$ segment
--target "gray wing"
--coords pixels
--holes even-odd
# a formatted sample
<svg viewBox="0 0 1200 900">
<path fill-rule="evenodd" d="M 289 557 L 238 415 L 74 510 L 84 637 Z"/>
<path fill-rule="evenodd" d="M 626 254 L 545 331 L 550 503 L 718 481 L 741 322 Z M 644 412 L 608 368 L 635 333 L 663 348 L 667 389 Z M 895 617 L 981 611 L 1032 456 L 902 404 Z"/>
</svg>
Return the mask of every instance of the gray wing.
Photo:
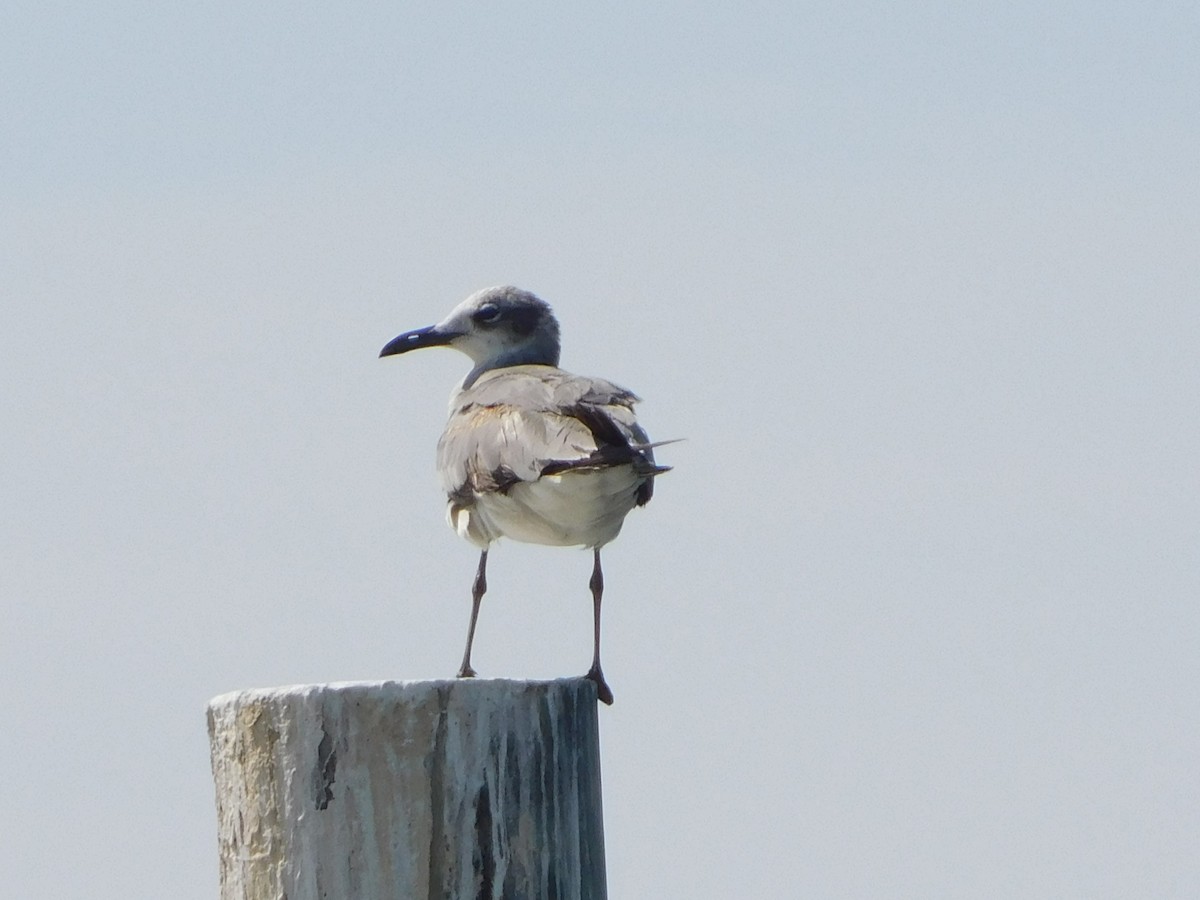
<svg viewBox="0 0 1200 900">
<path fill-rule="evenodd" d="M 455 395 L 449 420 L 438 447 L 438 467 L 442 486 L 451 497 L 466 500 L 468 495 L 507 490 L 516 483 L 534 481 L 545 475 L 630 464 L 647 478 L 637 493 L 639 505 L 650 500 L 652 476 L 666 470 L 655 465 L 645 432 L 637 425 L 633 409 L 637 396 L 604 380 L 574 376 L 550 366 L 519 366 L 487 373 L 468 389 Z"/>
</svg>

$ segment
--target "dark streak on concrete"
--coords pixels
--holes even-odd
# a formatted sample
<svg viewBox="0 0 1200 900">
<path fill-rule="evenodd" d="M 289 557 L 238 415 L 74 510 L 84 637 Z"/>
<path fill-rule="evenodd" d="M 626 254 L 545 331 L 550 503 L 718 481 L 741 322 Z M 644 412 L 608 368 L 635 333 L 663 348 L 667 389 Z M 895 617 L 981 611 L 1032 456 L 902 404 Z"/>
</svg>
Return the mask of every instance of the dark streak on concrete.
<svg viewBox="0 0 1200 900">
<path fill-rule="evenodd" d="M 322 737 L 319 743 L 313 781 L 314 785 L 315 805 L 318 810 L 325 810 L 333 799 L 332 786 L 336 778 L 336 770 L 337 756 L 332 737 L 322 725 Z"/>
<path fill-rule="evenodd" d="M 431 821 L 428 884 L 429 900 L 440 900 L 451 895 L 451 887 L 448 877 L 446 854 L 448 839 L 445 829 L 445 815 L 444 802 L 446 790 L 444 784 L 449 690 L 443 686 L 437 689 L 438 700 L 437 709 L 438 720 L 435 729 L 432 751 L 429 758 L 430 770 L 429 776 Z"/>
<path fill-rule="evenodd" d="M 495 875 L 496 855 L 494 850 L 492 832 L 493 819 L 489 787 L 485 778 L 476 797 L 475 806 L 475 820 L 474 824 L 476 855 L 474 861 L 478 884 L 477 900 L 492 900 Z"/>
<path fill-rule="evenodd" d="M 520 816 L 523 810 L 521 788 L 524 779 L 521 755 L 517 752 L 517 740 L 505 740 L 504 780 L 502 787 L 502 802 L 500 806 L 504 814 L 504 839 L 510 843 L 521 830 Z M 501 892 L 502 899 L 518 898 L 517 885 L 530 883 L 531 874 L 522 855 L 507 848 L 509 857 Z M 537 806 L 531 803 L 530 807 L 536 816 Z"/>
</svg>

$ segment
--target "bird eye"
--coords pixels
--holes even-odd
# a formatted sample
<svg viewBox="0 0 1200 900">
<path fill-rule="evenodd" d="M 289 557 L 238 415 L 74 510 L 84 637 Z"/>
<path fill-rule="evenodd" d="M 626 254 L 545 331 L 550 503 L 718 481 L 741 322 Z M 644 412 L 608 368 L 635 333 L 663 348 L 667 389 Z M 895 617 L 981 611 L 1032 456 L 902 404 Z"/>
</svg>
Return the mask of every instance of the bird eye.
<svg viewBox="0 0 1200 900">
<path fill-rule="evenodd" d="M 477 322 L 483 324 L 491 324 L 497 322 L 501 316 L 501 311 L 500 307 L 492 303 L 485 303 L 472 315 L 472 319 Z"/>
</svg>

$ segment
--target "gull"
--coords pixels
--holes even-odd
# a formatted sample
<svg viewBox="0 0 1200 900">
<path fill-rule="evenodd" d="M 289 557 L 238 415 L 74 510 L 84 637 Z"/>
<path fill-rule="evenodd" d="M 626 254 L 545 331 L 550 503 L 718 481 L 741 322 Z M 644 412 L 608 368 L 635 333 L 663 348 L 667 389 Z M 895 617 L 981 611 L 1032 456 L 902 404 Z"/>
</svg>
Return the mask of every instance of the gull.
<svg viewBox="0 0 1200 900">
<path fill-rule="evenodd" d="M 626 514 L 651 500 L 655 477 L 670 469 L 654 462 L 653 445 L 634 417 L 635 394 L 606 380 L 575 375 L 558 368 L 560 354 L 559 325 L 549 305 L 530 292 L 511 286 L 497 286 L 473 293 L 438 324 L 403 333 L 382 347 L 381 358 L 427 347 L 448 346 L 466 354 L 475 365 L 451 395 L 449 418 L 437 448 L 437 473 L 447 496 L 447 520 L 456 533 L 482 550 L 472 588 L 472 605 L 466 644 L 458 677 L 474 677 L 470 659 L 481 600 L 487 588 L 486 567 L 490 545 L 501 537 L 534 544 L 592 548 L 594 561 L 589 586 L 593 601 L 593 660 L 586 677 L 596 684 L 599 700 L 611 705 L 613 697 L 602 671 L 600 657 L 600 617 L 603 583 L 600 550 L 619 534 Z"/>
</svg>

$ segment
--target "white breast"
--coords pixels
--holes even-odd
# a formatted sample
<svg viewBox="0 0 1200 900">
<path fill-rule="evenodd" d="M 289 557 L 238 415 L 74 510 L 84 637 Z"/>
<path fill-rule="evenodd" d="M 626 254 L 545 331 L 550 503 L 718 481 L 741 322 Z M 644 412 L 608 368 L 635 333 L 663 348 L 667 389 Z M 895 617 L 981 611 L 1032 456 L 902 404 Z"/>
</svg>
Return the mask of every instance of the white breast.
<svg viewBox="0 0 1200 900">
<path fill-rule="evenodd" d="M 516 484 L 506 491 L 476 494 L 470 508 L 451 502 L 448 509 L 448 521 L 462 537 L 483 548 L 501 536 L 523 542 L 559 546 L 600 547 L 614 539 L 620 531 L 624 518 L 635 505 L 637 488 L 646 478 L 635 474 L 631 466 L 619 466 L 604 469 L 562 473 Z"/>
</svg>

